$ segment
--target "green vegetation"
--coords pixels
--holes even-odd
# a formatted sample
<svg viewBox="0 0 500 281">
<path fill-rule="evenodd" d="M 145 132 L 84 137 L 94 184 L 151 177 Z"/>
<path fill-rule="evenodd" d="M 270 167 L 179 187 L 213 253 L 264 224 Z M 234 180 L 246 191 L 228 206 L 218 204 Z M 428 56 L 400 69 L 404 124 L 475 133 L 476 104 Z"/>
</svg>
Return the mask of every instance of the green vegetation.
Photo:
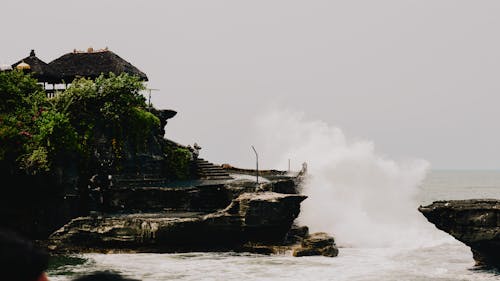
<svg viewBox="0 0 500 281">
<path fill-rule="evenodd" d="M 164 151 L 167 156 L 167 160 L 166 167 L 168 173 L 170 173 L 170 177 L 179 180 L 184 180 L 189 178 L 190 174 L 190 167 L 191 153 L 188 149 L 174 146 L 166 146 L 165 151 Z"/>
<path fill-rule="evenodd" d="M 144 150 L 152 129 L 159 126 L 160 120 L 147 110 L 146 100 L 140 93 L 144 86 L 138 77 L 125 74 L 117 75 L 110 73 L 108 77 L 102 75 L 93 81 L 84 78 L 75 80 L 67 90 L 57 96 L 54 100 L 55 107 L 59 110 L 68 114 L 71 124 L 78 132 L 81 155 L 86 159 L 92 159 L 94 152 L 99 150 L 97 139 L 111 140 L 103 146 L 113 148 L 108 160 L 113 161 L 116 169 L 120 169 L 120 164 L 126 144 L 131 146 L 127 148 L 139 151 Z"/>
<path fill-rule="evenodd" d="M 54 135 L 53 128 L 59 125 L 54 123 L 62 120 L 50 120 L 54 112 L 48 106 L 48 101 L 42 88 L 37 84 L 35 80 L 19 71 L 13 71 L 11 72 L 0 72 L 0 167 L 5 170 L 14 171 L 18 168 L 24 169 L 28 173 L 35 174 L 41 171 L 47 171 L 50 164 L 50 158 L 55 155 L 49 155 L 49 151 L 54 152 L 50 141 Z M 42 128 L 37 126 L 43 124 Z"/>
<path fill-rule="evenodd" d="M 140 151 L 144 149 L 147 141 L 146 137 L 153 130 L 160 127 L 160 120 L 156 116 L 149 112 L 140 109 L 136 107 L 132 108 L 131 117 L 129 120 L 129 124 L 128 131 L 129 137 L 136 145 L 136 149 Z"/>
<path fill-rule="evenodd" d="M 0 114 L 5 115 L 5 113 L 12 113 L 17 111 L 21 108 L 27 108 L 37 100 L 43 100 L 45 94 L 41 86 L 37 84 L 35 80 L 19 71 L 14 71 L 10 72 L 0 72 Z"/>
<path fill-rule="evenodd" d="M 160 127 L 160 120 L 149 112 L 145 99 L 139 92 L 145 87 L 139 78 L 125 74 L 101 76 L 94 80 L 80 79 L 73 81 L 70 87 L 53 98 L 48 98 L 36 80 L 18 70 L 9 72 L 0 72 L 0 167 L 5 171 L 22 171 L 31 175 L 50 172 L 56 164 L 56 160 L 72 155 L 78 155 L 83 169 L 90 166 L 92 158 L 101 145 L 111 149 L 115 164 L 123 157 L 124 145 L 139 151 L 145 149 L 151 130 Z M 98 141 L 105 140 L 104 144 Z"/>
</svg>

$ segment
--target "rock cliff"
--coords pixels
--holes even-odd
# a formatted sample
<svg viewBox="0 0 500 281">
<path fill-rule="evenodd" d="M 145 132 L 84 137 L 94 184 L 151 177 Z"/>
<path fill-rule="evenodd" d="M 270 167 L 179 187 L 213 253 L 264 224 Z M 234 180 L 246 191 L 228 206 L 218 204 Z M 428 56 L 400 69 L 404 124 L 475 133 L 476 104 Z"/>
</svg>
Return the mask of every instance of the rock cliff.
<svg viewBox="0 0 500 281">
<path fill-rule="evenodd" d="M 282 194 L 271 192 L 258 192 L 256 193 L 244 193 L 233 199 L 228 207 L 222 210 L 207 214 L 198 212 L 182 212 L 176 211 L 149 213 L 121 214 L 79 217 L 74 219 L 51 235 L 49 239 L 50 249 L 59 252 L 127 251 L 140 252 L 171 252 L 225 250 L 237 250 L 247 243 L 279 243 L 283 241 L 294 220 L 300 212 L 300 204 L 306 197 L 301 195 L 291 194 Z"/>
<path fill-rule="evenodd" d="M 488 199 L 472 199 L 470 200 L 461 200 L 439 201 L 433 203 L 427 206 L 422 206 L 418 209 L 424 216 L 438 228 L 448 233 L 471 248 L 476 264 L 482 266 L 492 266 L 500 269 L 500 200 Z"/>
</svg>

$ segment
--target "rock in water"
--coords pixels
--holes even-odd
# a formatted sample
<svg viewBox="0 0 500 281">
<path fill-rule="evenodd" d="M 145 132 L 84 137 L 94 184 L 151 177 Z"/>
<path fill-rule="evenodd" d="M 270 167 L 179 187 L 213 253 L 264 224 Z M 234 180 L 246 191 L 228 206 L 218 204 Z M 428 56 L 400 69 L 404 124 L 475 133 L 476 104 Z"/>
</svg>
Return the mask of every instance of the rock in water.
<svg viewBox="0 0 500 281">
<path fill-rule="evenodd" d="M 448 233 L 471 248 L 477 266 L 492 266 L 500 269 L 500 200 L 490 199 L 472 199 L 470 200 L 461 200 L 439 201 L 432 203 L 431 205 L 419 207 L 419 211 L 432 223 L 438 228 Z"/>
<path fill-rule="evenodd" d="M 309 236 L 303 240 L 300 247 L 294 249 L 293 256 L 297 257 L 308 256 L 315 256 L 319 255 L 329 257 L 336 257 L 338 254 L 338 249 L 335 244 L 334 238 L 323 232 L 314 233 Z"/>
<path fill-rule="evenodd" d="M 303 226 L 293 225 L 292 226 L 287 234 L 286 238 L 285 243 L 291 245 L 296 244 L 300 244 L 305 238 L 309 237 L 309 229 L 307 226 Z"/>
<path fill-rule="evenodd" d="M 73 220 L 51 235 L 49 243 L 51 248 L 56 251 L 61 252 L 125 251 L 142 252 L 174 252 L 240 249 L 246 242 L 265 243 L 278 243 L 283 241 L 294 220 L 300 212 L 300 203 L 307 197 L 302 195 L 263 192 L 261 193 L 244 193 L 234 199 L 228 207 L 223 210 L 209 214 L 189 212 L 165 212 L 134 214 L 120 214 L 92 217 L 80 217 Z"/>
</svg>

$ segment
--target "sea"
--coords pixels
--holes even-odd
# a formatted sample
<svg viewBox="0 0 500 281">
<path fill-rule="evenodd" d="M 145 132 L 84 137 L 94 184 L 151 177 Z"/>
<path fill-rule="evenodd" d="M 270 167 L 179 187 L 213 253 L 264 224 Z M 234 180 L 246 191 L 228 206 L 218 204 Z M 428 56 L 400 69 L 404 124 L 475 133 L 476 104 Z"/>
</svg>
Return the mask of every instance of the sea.
<svg viewBox="0 0 500 281">
<path fill-rule="evenodd" d="M 113 271 L 130 278 L 153 281 L 162 280 L 346 280 L 359 280 L 438 280 L 442 281 L 473 280 L 483 281 L 490 280 L 500 280 L 500 272 L 476 267 L 469 248 L 427 222 L 417 210 L 418 206 L 429 204 L 436 200 L 482 198 L 491 198 L 500 199 L 500 170 L 480 171 L 454 170 L 433 170 L 426 173 L 425 178 L 416 189 L 414 205 L 406 203 L 396 208 L 405 208 L 403 220 L 385 221 L 383 217 L 397 216 L 390 205 L 394 200 L 390 190 L 384 190 L 382 196 L 374 198 L 370 190 L 363 201 L 350 201 L 341 197 L 341 193 L 337 193 L 331 198 L 326 199 L 332 208 L 322 207 L 322 212 L 316 211 L 317 220 L 311 223 L 319 230 L 324 230 L 336 237 L 340 252 L 338 257 L 305 257 L 295 258 L 289 253 L 274 255 L 262 255 L 230 252 L 212 253 L 197 252 L 173 254 L 87 254 L 71 256 L 58 261 L 48 272 L 50 280 L 55 281 L 71 280 L 78 276 L 98 271 Z M 339 204 L 345 209 L 344 216 L 352 215 L 349 220 L 330 223 L 330 218 L 335 218 L 329 212 L 340 212 L 338 208 L 332 207 Z M 363 190 L 354 190 L 356 198 L 363 197 Z M 299 222 L 307 222 L 307 218 L 299 218 Z M 307 200 L 314 200 L 312 191 Z M 342 206 L 338 201 L 348 201 Z M 369 216 L 374 212 L 381 216 Z M 377 185 L 387 182 L 378 180 Z M 367 212 L 356 211 L 360 209 L 371 211 Z M 342 227 L 347 224 L 353 225 L 348 227 Z M 372 210 L 380 210 L 379 214 Z M 365 224 L 368 228 L 362 229 Z"/>
</svg>

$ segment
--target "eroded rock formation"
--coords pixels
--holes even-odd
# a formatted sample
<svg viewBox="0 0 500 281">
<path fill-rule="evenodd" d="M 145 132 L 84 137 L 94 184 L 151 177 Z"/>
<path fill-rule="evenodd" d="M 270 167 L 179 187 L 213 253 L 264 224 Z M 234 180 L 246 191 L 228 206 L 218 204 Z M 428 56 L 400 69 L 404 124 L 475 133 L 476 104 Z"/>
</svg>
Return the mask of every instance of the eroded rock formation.
<svg viewBox="0 0 500 281">
<path fill-rule="evenodd" d="M 256 193 L 243 193 L 233 200 L 227 208 L 210 214 L 191 212 L 167 212 L 105 215 L 93 217 L 89 216 L 76 218 L 51 235 L 49 243 L 52 250 L 63 252 L 113 251 L 117 250 L 141 252 L 168 252 L 222 250 L 234 250 L 242 247 L 246 243 L 279 243 L 283 241 L 294 220 L 300 212 L 300 204 L 306 197 L 302 195 L 290 194 L 282 194 L 271 192 L 258 192 Z"/>
<path fill-rule="evenodd" d="M 302 241 L 300 247 L 296 247 L 293 252 L 293 256 L 297 257 L 308 256 L 315 256 L 319 255 L 329 257 L 336 257 L 339 251 L 334 242 L 334 238 L 323 232 L 314 233 L 305 237 Z"/>
<path fill-rule="evenodd" d="M 433 203 L 427 206 L 422 206 L 418 209 L 424 216 L 438 228 L 448 233 L 471 248 L 475 260 L 477 265 L 486 265 L 500 268 L 500 200 L 488 199 L 472 199 L 470 200 L 461 200 L 439 201 Z"/>
</svg>

